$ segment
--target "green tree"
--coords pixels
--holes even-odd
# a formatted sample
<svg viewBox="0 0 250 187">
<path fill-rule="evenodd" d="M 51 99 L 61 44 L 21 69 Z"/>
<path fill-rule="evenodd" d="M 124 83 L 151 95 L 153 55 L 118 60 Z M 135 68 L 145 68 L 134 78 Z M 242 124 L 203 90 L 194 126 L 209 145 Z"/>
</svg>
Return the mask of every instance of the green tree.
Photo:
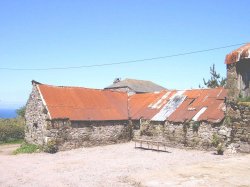
<svg viewBox="0 0 250 187">
<path fill-rule="evenodd" d="M 216 72 L 215 68 L 215 64 L 213 64 L 211 68 L 210 66 L 210 72 L 211 76 L 209 80 L 206 81 L 204 77 L 203 79 L 204 85 L 209 88 L 224 87 L 226 84 L 226 78 L 222 77 L 221 76 L 220 74 Z"/>
<path fill-rule="evenodd" d="M 17 113 L 18 117 L 20 117 L 24 118 L 25 116 L 25 112 L 26 108 L 27 107 L 24 106 L 20 107 L 20 108 L 16 110 L 16 115 Z"/>
</svg>

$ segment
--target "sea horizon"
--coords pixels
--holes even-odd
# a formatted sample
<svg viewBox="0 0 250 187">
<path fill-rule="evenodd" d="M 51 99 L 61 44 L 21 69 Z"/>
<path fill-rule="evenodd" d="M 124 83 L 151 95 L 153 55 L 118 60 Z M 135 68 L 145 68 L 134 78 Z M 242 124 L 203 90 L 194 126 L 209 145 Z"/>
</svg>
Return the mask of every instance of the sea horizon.
<svg viewBox="0 0 250 187">
<path fill-rule="evenodd" d="M 0 108 L 0 118 L 5 118 L 3 119 L 11 118 L 15 118 L 17 116 L 16 111 L 18 109 L 10 109 Z"/>
</svg>

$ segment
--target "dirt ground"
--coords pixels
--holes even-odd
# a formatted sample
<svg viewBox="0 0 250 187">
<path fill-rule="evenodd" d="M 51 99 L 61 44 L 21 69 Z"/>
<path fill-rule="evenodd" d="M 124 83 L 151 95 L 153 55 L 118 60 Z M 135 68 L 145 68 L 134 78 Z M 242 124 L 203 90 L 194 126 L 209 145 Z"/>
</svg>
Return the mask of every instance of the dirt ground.
<svg viewBox="0 0 250 187">
<path fill-rule="evenodd" d="M 167 148 L 168 152 L 158 152 L 147 150 L 135 149 L 133 143 L 120 144 L 88 148 L 84 148 L 52 154 L 40 153 L 16 155 L 7 155 L 1 146 L 0 159 L 0 186 L 7 187 L 17 186 L 26 187 L 49 187 L 102 186 L 112 186 L 116 187 L 123 186 L 213 186 L 250 186 L 250 155 L 227 155 L 221 156 L 215 155 L 211 152 L 206 152 L 194 150 L 184 150 L 171 148 Z"/>
<path fill-rule="evenodd" d="M 20 145 L 21 144 L 7 144 L 3 145 L 0 145 L 0 155 L 11 155 L 15 149 L 16 150 Z"/>
</svg>

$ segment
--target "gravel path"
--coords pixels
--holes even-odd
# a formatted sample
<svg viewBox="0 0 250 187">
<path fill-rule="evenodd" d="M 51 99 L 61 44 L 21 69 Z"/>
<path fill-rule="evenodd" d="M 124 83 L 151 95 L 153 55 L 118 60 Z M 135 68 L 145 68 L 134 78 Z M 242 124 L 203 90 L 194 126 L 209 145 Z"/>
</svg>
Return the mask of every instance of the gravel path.
<svg viewBox="0 0 250 187">
<path fill-rule="evenodd" d="M 0 155 L 0 186 L 7 187 L 11 186 L 28 187 L 32 186 L 37 187 L 48 187 L 103 186 L 122 186 L 179 186 L 195 186 L 201 184 L 205 185 L 214 184 L 214 181 L 210 180 L 210 175 L 206 174 L 215 171 L 227 172 L 226 168 L 228 163 L 233 163 L 241 158 L 241 164 L 247 168 L 238 168 L 244 170 L 239 177 L 245 176 L 246 180 L 241 180 L 243 185 L 250 185 L 250 169 L 249 167 L 250 155 L 244 156 L 239 155 L 235 156 L 219 156 L 215 155 L 210 152 L 205 152 L 193 150 L 185 150 L 170 148 L 166 149 L 171 153 L 150 151 L 150 150 L 135 149 L 133 143 L 120 144 L 97 147 L 79 149 L 52 154 L 41 153 L 17 155 Z M 222 181 L 215 181 L 216 187 L 219 184 L 223 185 Z M 229 167 L 230 169 L 237 169 L 237 164 Z M 235 185 L 235 180 L 230 183 L 226 186 Z M 211 166 L 218 166 L 215 169 Z M 232 170 L 230 174 L 234 174 Z M 199 176 L 197 179 L 197 172 Z"/>
<path fill-rule="evenodd" d="M 15 150 L 21 145 L 19 144 L 7 144 L 3 145 L 0 145 L 0 155 L 12 155 L 14 150 Z"/>
</svg>

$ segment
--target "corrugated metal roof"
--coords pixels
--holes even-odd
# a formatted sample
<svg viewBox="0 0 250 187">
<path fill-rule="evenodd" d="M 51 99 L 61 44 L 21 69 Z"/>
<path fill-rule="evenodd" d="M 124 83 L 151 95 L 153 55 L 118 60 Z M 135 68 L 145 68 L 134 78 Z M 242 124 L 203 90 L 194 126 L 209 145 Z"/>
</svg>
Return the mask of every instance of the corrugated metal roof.
<svg viewBox="0 0 250 187">
<path fill-rule="evenodd" d="M 226 54 L 225 64 L 230 64 L 235 63 L 241 60 L 245 59 L 249 59 L 250 57 L 250 43 L 249 43 L 245 45 L 244 45 L 228 54 L 227 56 Z"/>
<path fill-rule="evenodd" d="M 224 117 L 224 110 L 225 108 L 224 99 L 227 95 L 225 88 L 207 89 L 201 89 L 177 91 L 175 90 L 171 91 L 165 90 L 160 92 L 154 93 L 136 94 L 128 97 L 126 93 L 107 90 L 102 90 L 77 87 L 60 87 L 41 84 L 37 84 L 39 90 L 50 115 L 51 119 L 63 119 L 67 118 L 71 120 L 81 121 L 114 120 L 128 120 L 130 118 L 134 120 L 145 119 L 156 121 L 164 121 L 166 120 L 174 122 L 197 121 L 201 121 L 220 122 Z"/>
<path fill-rule="evenodd" d="M 128 87 L 138 93 L 147 93 L 152 92 L 165 90 L 165 88 L 150 81 L 141 80 L 131 79 L 127 79 L 114 83 L 111 85 L 105 88 L 106 89 L 110 89 L 121 88 Z"/>
<path fill-rule="evenodd" d="M 162 121 L 166 120 L 174 122 L 182 122 L 194 120 L 195 121 L 201 121 L 220 122 L 224 117 L 224 106 L 225 108 L 224 99 L 227 94 L 225 88 L 218 88 L 214 89 L 198 89 L 194 90 L 174 91 L 164 91 L 160 93 L 156 94 L 145 94 L 135 95 L 131 96 L 129 104 L 131 109 L 131 115 L 132 119 L 138 119 L 142 118 L 151 120 L 156 121 Z M 157 104 L 162 103 L 162 106 Z M 160 106 L 158 107 L 151 107 L 153 106 Z"/>
<path fill-rule="evenodd" d="M 201 121 L 220 122 L 224 117 L 224 114 L 223 107 L 225 107 L 224 100 L 227 94 L 225 89 L 223 88 L 217 88 L 215 89 L 208 89 L 192 90 L 188 90 L 183 94 L 187 96 L 187 98 L 176 110 L 167 120 L 177 122 L 181 122 L 188 121 L 192 120 Z"/>
<path fill-rule="evenodd" d="M 127 93 L 116 92 L 107 90 L 102 90 L 92 89 L 77 87 L 60 87 L 41 84 L 37 84 L 38 87 L 44 99 L 50 114 L 51 119 L 69 118 L 71 120 L 128 120 L 127 103 Z"/>
<path fill-rule="evenodd" d="M 170 93 L 171 95 L 171 92 L 165 91 L 165 90 L 159 93 L 154 93 L 136 94 L 129 97 L 129 109 L 130 117 L 133 119 L 142 119 L 140 118 L 146 119 L 150 119 L 159 111 L 159 107 L 155 107 L 159 105 L 161 109 L 162 105 L 166 103 L 166 100 L 170 95 L 165 99 L 163 99 L 167 93 Z M 160 100 L 163 103 L 159 103 Z"/>
</svg>

